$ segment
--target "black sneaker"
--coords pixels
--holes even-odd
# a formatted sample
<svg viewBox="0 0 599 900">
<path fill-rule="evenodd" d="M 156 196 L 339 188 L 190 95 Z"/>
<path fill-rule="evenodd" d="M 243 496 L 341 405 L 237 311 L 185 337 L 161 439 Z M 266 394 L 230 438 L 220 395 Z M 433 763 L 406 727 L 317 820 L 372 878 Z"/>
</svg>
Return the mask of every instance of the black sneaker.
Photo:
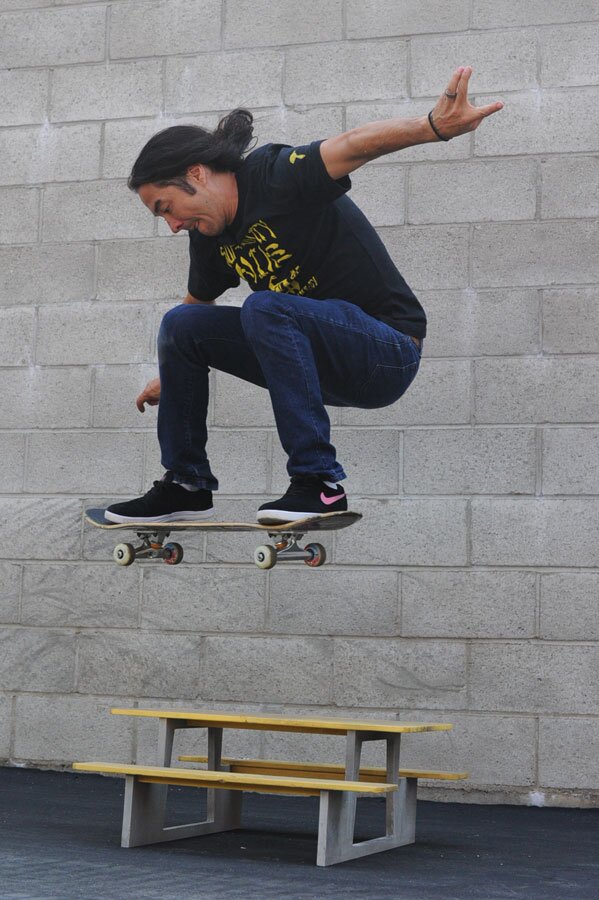
<svg viewBox="0 0 599 900">
<path fill-rule="evenodd" d="M 118 523 L 129 522 L 197 521 L 209 518 L 213 515 L 212 492 L 208 490 L 189 491 L 173 481 L 173 474 L 168 470 L 160 481 L 155 481 L 152 488 L 143 496 L 133 500 L 111 505 L 105 511 L 105 519 Z"/>
<path fill-rule="evenodd" d="M 333 488 L 329 487 L 319 475 L 293 475 L 291 481 L 290 486 L 284 496 L 277 500 L 263 504 L 259 509 L 257 516 L 258 522 L 265 524 L 272 524 L 297 520 L 302 518 L 326 513 L 346 511 L 348 507 L 346 494 L 340 484 Z"/>
</svg>

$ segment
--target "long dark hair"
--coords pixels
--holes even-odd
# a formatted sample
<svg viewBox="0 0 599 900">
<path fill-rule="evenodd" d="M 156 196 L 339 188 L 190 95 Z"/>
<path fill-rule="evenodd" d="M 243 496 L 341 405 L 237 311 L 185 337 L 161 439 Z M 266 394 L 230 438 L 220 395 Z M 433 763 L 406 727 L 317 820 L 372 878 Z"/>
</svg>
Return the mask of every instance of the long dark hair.
<svg viewBox="0 0 599 900">
<path fill-rule="evenodd" d="M 235 171 L 240 167 L 244 154 L 253 138 L 253 116 L 249 110 L 238 107 L 222 119 L 213 133 L 201 126 L 183 125 L 170 127 L 152 136 L 141 151 L 133 166 L 128 182 L 129 189 L 136 191 L 144 184 L 155 183 L 164 186 L 175 184 L 190 193 L 196 192 L 185 178 L 187 170 L 198 163 L 206 165 L 216 171 Z"/>
</svg>

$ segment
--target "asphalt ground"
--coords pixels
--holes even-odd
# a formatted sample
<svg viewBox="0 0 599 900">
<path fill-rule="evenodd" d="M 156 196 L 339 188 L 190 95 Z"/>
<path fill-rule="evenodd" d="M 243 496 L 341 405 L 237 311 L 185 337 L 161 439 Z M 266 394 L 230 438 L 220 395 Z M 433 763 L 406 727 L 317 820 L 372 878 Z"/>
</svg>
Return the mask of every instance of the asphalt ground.
<svg viewBox="0 0 599 900">
<path fill-rule="evenodd" d="M 318 799 L 247 794 L 244 798 L 243 830 L 130 849 L 119 847 L 124 781 L 98 776 L 0 767 L 0 897 L 4 900 L 71 898 L 86 900 L 113 898 L 164 900 L 275 898 L 413 898 L 455 900 L 466 898 L 517 898 L 555 900 L 599 897 L 599 810 L 584 810 L 419 802 L 416 844 L 323 869 L 315 866 Z M 168 825 L 198 819 L 204 792 L 197 789 L 170 788 Z M 379 833 L 385 818 L 382 800 L 367 798 L 359 802 L 357 837 L 369 837 Z"/>
</svg>

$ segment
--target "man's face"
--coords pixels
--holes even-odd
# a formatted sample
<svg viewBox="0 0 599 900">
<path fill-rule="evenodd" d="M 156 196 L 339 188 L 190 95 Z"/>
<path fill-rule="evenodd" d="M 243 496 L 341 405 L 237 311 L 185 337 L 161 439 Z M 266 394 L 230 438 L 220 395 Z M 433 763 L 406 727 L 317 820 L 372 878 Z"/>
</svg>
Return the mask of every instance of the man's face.
<svg viewBox="0 0 599 900">
<path fill-rule="evenodd" d="M 154 215 L 163 217 L 174 234 L 184 230 L 190 231 L 194 229 L 205 235 L 214 236 L 222 233 L 227 223 L 223 198 L 210 177 L 210 172 L 203 167 L 196 167 L 186 175 L 186 180 L 195 190 L 195 194 L 190 194 L 180 187 L 173 185 L 163 187 L 152 183 L 143 185 L 137 190 L 141 200 Z"/>
</svg>

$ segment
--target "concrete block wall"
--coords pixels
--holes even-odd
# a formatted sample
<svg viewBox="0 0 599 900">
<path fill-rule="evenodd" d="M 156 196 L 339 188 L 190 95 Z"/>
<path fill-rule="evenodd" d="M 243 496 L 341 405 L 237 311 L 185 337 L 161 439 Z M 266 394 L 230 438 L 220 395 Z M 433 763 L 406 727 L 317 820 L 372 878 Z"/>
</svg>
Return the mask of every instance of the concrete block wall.
<svg viewBox="0 0 599 900">
<path fill-rule="evenodd" d="M 599 796 L 596 748 L 599 735 L 599 475 L 599 253 L 599 7 L 594 0 L 277 0 L 0 0 L 0 454 L 0 759 L 9 765 L 66 766 L 75 758 L 151 759 L 155 727 L 109 716 L 110 705 L 163 705 L 452 721 L 454 732 L 405 739 L 406 763 L 470 770 L 470 784 L 428 789 L 430 798 L 591 806 Z M 427 310 L 429 330 L 421 372 L 405 398 L 387 410 L 331 410 L 340 457 L 348 470 L 352 506 L 365 512 L 363 523 L 329 541 L 332 562 L 320 571 L 295 566 L 262 573 L 250 563 L 255 540 L 247 535 L 185 537 L 186 561 L 177 569 L 149 565 L 117 570 L 111 560 L 113 540 L 81 525 L 84 507 L 136 495 L 161 474 L 153 410 L 138 414 L 133 399 L 156 370 L 155 339 L 161 316 L 186 293 L 187 238 L 171 236 L 125 187 L 135 154 L 152 133 L 176 121 L 210 125 L 236 104 L 253 108 L 259 141 L 306 142 L 373 119 L 425 114 L 458 64 L 472 64 L 474 101 L 504 99 L 506 108 L 468 137 L 394 153 L 355 173 L 353 192 Z M 209 450 L 223 488 L 217 502 L 222 518 L 254 517 L 256 506 L 285 486 L 285 463 L 265 393 L 213 372 Z M 342 750 L 337 739 L 233 732 L 226 752 L 332 758 Z M 241 304 L 245 291 L 235 290 L 221 302 Z M 179 738 L 178 750 L 199 746 L 189 735 Z"/>
</svg>

